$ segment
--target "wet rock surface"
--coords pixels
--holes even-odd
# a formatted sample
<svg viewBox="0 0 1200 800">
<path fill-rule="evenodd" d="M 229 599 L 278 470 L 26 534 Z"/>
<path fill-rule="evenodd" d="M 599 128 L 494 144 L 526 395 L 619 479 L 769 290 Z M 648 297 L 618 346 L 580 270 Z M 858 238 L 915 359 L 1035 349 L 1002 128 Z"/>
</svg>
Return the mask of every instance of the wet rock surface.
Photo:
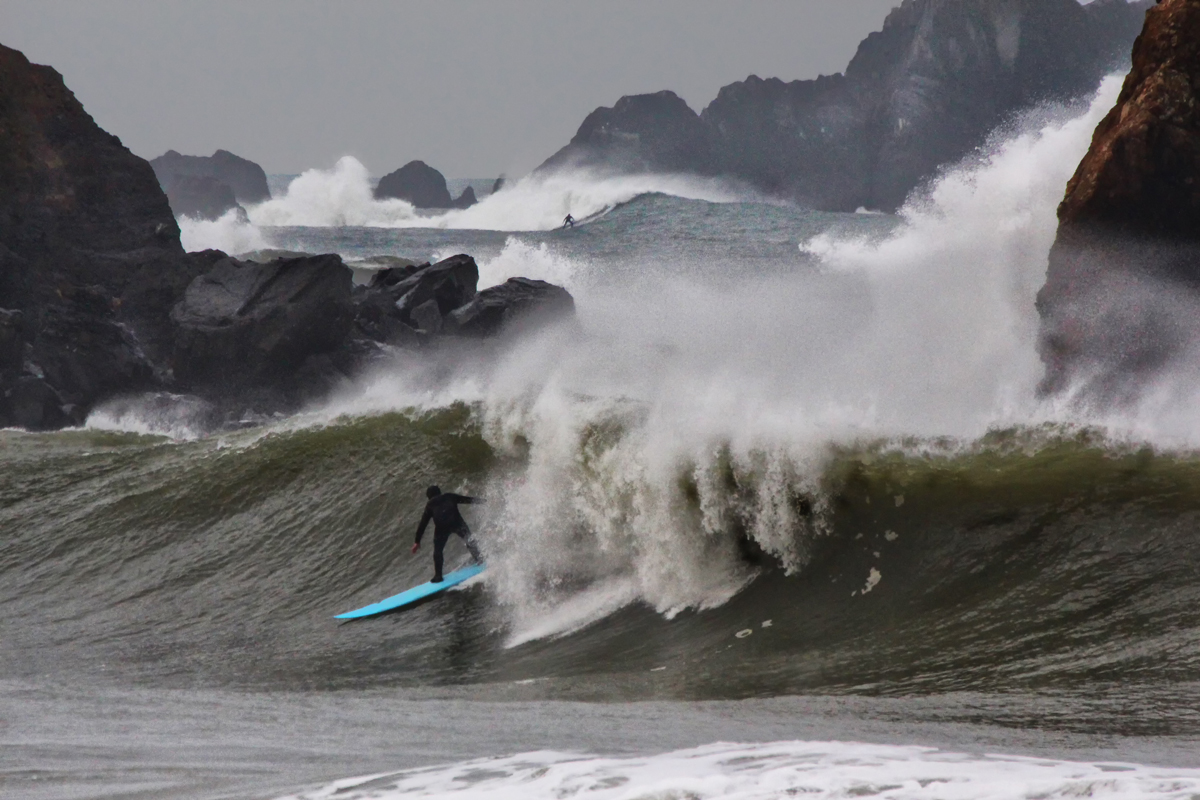
<svg viewBox="0 0 1200 800">
<path fill-rule="evenodd" d="M 335 351 L 347 337 L 352 319 L 350 303 L 351 274 L 336 254 L 280 260 L 261 264 L 226 257 L 193 281 L 171 314 L 177 330 L 172 360 L 175 376 L 184 389 L 219 395 L 235 394 L 250 388 L 278 389 L 311 358 Z"/>
<path fill-rule="evenodd" d="M 484 337 L 526 329 L 574 314 L 574 300 L 566 289 L 541 280 L 515 277 L 502 284 L 480 291 L 468 303 L 450 313 L 450 321 L 455 332 L 467 336 Z"/>
<path fill-rule="evenodd" d="M 1077 391 L 1084 400 L 1105 405 L 1131 401 L 1145 381 L 1200 341 L 1200 327 L 1195 323 L 1200 306 L 1200 42 L 1200 0 L 1166 0 L 1150 10 L 1133 52 L 1133 65 L 1114 108 L 1097 127 L 1091 147 L 1070 182 L 1059 210 L 1059 230 L 1050 255 L 1047 279 L 1037 298 L 1042 324 L 1039 349 L 1046 368 L 1042 392 Z"/>
</svg>

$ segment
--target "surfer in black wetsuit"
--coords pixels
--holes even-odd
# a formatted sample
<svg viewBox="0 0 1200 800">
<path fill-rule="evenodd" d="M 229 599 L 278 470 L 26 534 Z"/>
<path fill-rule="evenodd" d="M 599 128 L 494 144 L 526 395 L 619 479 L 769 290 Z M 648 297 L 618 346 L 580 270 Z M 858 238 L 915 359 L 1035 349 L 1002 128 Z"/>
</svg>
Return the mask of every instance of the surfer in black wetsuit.
<svg viewBox="0 0 1200 800">
<path fill-rule="evenodd" d="M 458 510 L 458 504 L 481 503 L 481 499 L 450 493 L 444 493 L 436 486 L 430 486 L 427 490 L 427 503 L 416 533 L 416 539 L 411 551 L 414 555 L 419 550 L 422 537 L 430 520 L 434 521 L 434 558 L 435 574 L 431 582 L 437 583 L 443 581 L 443 550 L 450 536 L 456 534 L 462 537 L 475 563 L 481 563 L 482 559 L 468 526 Z"/>
<path fill-rule="evenodd" d="M 569 227 L 572 228 L 575 226 L 575 220 L 572 215 L 568 213 L 564 220 L 563 227 L 564 229 Z"/>
</svg>

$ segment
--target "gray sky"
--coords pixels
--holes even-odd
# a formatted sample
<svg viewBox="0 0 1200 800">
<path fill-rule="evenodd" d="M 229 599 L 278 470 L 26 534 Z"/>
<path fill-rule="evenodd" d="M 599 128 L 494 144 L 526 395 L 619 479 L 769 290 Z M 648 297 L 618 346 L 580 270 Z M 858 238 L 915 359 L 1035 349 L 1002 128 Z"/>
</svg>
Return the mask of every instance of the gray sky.
<svg viewBox="0 0 1200 800">
<path fill-rule="evenodd" d="M 673 89 L 698 111 L 713 99 L 720 86 L 755 74 L 788 80 L 841 71 L 866 33 L 879 29 L 894 0 L 489 0 L 351 0 L 316 2 L 305 0 L 0 0 L 0 43 L 22 50 L 33 62 L 53 65 L 101 126 L 118 135 L 136 153 L 149 159 L 169 149 L 204 156 L 221 147 L 258 162 L 270 173 L 331 166 L 341 155 L 355 155 L 377 176 L 419 157 L 453 178 L 525 173 L 568 141 L 587 113 L 626 94 Z"/>
</svg>

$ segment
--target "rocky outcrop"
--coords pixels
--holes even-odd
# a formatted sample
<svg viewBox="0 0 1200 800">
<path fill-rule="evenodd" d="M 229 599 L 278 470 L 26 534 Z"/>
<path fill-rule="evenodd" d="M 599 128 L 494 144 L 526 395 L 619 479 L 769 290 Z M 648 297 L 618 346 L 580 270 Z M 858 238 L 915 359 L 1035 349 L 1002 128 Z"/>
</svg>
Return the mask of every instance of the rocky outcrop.
<svg viewBox="0 0 1200 800">
<path fill-rule="evenodd" d="M 339 256 L 260 252 L 244 262 L 217 251 L 183 253 L 175 218 L 152 168 L 93 122 L 53 69 L 30 64 L 19 52 L 0 46 L 0 424 L 44 431 L 82 422 L 97 402 L 153 406 L 181 391 L 196 394 L 181 405 L 203 409 L 204 419 L 233 421 L 295 407 L 328 389 L 392 347 L 423 347 L 455 332 L 447 320 L 476 296 L 478 268 L 469 256 L 456 256 L 434 265 L 419 265 L 390 255 L 361 262 L 360 270 L 387 265 L 370 286 L 352 290 L 352 273 Z M 184 176 L 188 182 L 209 185 L 210 176 Z"/>
<path fill-rule="evenodd" d="M 227 256 L 216 263 L 211 270 L 193 281 L 171 313 L 176 332 L 173 360 L 175 376 L 182 388 L 211 396 L 225 397 L 241 395 L 250 390 L 277 390 L 287 396 L 290 380 L 309 359 L 334 352 L 343 344 L 351 327 L 351 274 L 337 255 L 281 259 L 264 264 L 243 262 Z"/>
<path fill-rule="evenodd" d="M 451 208 L 452 200 L 444 176 L 437 170 L 420 161 L 411 161 L 399 169 L 384 176 L 375 187 L 374 194 L 377 199 L 403 199 L 417 208 L 427 209 L 434 208 Z"/>
<path fill-rule="evenodd" d="M 1047 368 L 1043 391 L 1052 392 L 1073 388 L 1089 401 L 1112 403 L 1132 399 L 1144 379 L 1200 340 L 1200 325 L 1195 322 L 1200 299 L 1200 0 L 1166 0 L 1148 12 L 1144 29 L 1134 46 L 1132 67 L 1115 106 L 1096 129 L 1090 149 L 1070 181 L 1059 211 L 1059 229 L 1050 257 L 1047 280 L 1037 299 L 1042 321 L 1040 351 Z"/>
<path fill-rule="evenodd" d="M 66 419 L 78 419 L 93 403 L 112 393 L 137 390 L 156 379 L 155 357 L 169 349 L 169 307 L 204 264 L 204 258 L 184 255 L 175 219 L 148 163 L 129 152 L 117 138 L 99 128 L 51 68 L 31 64 L 20 52 L 0 46 L 0 308 L 19 313 L 20 327 L 5 325 L 6 359 L 0 370 L 0 394 L 6 397 L 0 416 L 13 415 L 29 427 L 52 427 Z M 12 361 L 13 337 L 19 337 L 22 356 L 19 371 Z"/>
<path fill-rule="evenodd" d="M 675 92 L 662 91 L 654 94 L 622 97 L 612 108 L 599 108 L 589 114 L 570 143 L 552 156 L 538 168 L 543 171 L 562 169 L 602 169 L 624 172 L 713 172 L 716 166 L 709 129 Z"/>
<path fill-rule="evenodd" d="M 473 258 L 461 253 L 436 264 L 411 265 L 379 272 L 368 286 L 359 290 L 355 298 L 355 323 L 360 335 L 378 342 L 403 347 L 420 347 L 448 337 L 480 338 L 527 330 L 574 314 L 574 302 L 567 290 L 544 281 L 513 277 L 504 284 L 477 292 L 478 268 Z"/>
<path fill-rule="evenodd" d="M 233 193 L 238 204 L 255 204 L 271 199 L 265 172 L 258 164 L 224 150 L 218 150 L 211 156 L 187 156 L 170 149 L 165 154 L 149 161 L 163 189 L 168 192 L 177 175 L 212 179 L 226 185 Z"/>
<path fill-rule="evenodd" d="M 572 142 L 545 162 L 538 170 L 584 167 L 627 172 L 682 172 L 733 177 L 764 192 L 820 209 L 852 211 L 859 207 L 893 210 L 944 164 L 954 163 L 982 144 L 991 131 L 1018 111 L 1043 102 L 1075 98 L 1093 90 L 1105 73 L 1124 62 L 1148 3 L 1102 0 L 1083 7 L 1074 0 L 906 0 L 887 17 L 882 30 L 866 37 L 844 74 L 788 83 L 755 77 L 722 88 L 716 99 L 698 116 L 671 92 L 622 98 L 613 108 L 599 108 L 585 120 Z"/>
<path fill-rule="evenodd" d="M 188 217 L 193 219 L 214 220 L 218 219 L 230 210 L 239 210 L 242 217 L 246 216 L 245 210 L 236 200 L 233 190 L 227 185 L 214 178 L 188 175 L 175 175 L 165 188 L 170 206 L 177 217 Z"/>
<path fill-rule="evenodd" d="M 480 291 L 466 304 L 449 314 L 450 329 L 463 336 L 484 337 L 524 330 L 541 325 L 556 319 L 573 316 L 575 308 L 573 298 L 566 289 L 540 280 L 517 277 L 508 280 L 503 284 Z"/>
<path fill-rule="evenodd" d="M 456 209 L 465 209 L 474 205 L 478 202 L 473 187 L 467 186 L 462 192 L 459 197 L 452 202 L 452 207 Z"/>
</svg>

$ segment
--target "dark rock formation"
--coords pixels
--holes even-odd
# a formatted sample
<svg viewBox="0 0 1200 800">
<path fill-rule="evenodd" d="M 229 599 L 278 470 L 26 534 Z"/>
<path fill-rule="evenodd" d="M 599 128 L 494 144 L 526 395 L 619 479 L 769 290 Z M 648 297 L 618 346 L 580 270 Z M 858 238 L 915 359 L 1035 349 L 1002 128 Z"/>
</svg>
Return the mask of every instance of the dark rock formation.
<svg viewBox="0 0 1200 800">
<path fill-rule="evenodd" d="M 455 331 L 461 335 L 482 337 L 525 329 L 559 318 L 574 315 L 574 300 L 564 288 L 543 281 L 518 277 L 511 278 L 503 284 L 480 291 L 470 302 L 451 312 L 449 321 Z"/>
<path fill-rule="evenodd" d="M 201 176 L 185 175 L 175 175 L 165 187 L 169 203 L 176 216 L 208 220 L 216 220 L 230 210 L 239 209 L 243 218 L 247 212 L 237 202 L 233 191 L 229 186 L 214 178 Z"/>
<path fill-rule="evenodd" d="M 1133 397 L 1140 382 L 1200 338 L 1196 315 L 1200 307 L 1200 76 L 1200 0 L 1166 0 L 1149 11 L 1133 51 L 1133 64 L 1117 103 L 1096 129 L 1091 147 L 1070 182 L 1059 210 L 1059 230 L 1051 253 L 1046 283 L 1037 296 L 1042 320 L 1040 351 L 1047 368 L 1043 391 L 1052 392 L 1076 385 L 1088 401 L 1119 402 Z"/>
<path fill-rule="evenodd" d="M 612 108 L 599 108 L 589 114 L 570 143 L 548 159 L 538 170 L 553 170 L 565 168 L 601 168 L 623 172 L 690 172 L 709 173 L 715 171 L 716 165 L 708 128 L 683 100 L 670 90 L 653 94 L 622 97 Z"/>
<path fill-rule="evenodd" d="M 58 399 L 76 409 L 61 418 L 73 418 L 108 393 L 141 388 L 155 373 L 152 363 L 169 339 L 168 308 L 203 264 L 203 258 L 184 255 L 175 219 L 148 163 L 129 152 L 118 139 L 99 128 L 51 68 L 31 64 L 20 52 L 0 46 L 0 308 L 20 312 L 19 336 L 25 356 L 17 376 L 10 361 L 0 372 L 0 394 L 8 395 L 8 413 L 24 412 Z M 44 409 L 35 427 L 47 427 L 56 416 Z"/>
<path fill-rule="evenodd" d="M 992 130 L 1018 111 L 1043 102 L 1072 99 L 1095 89 L 1103 75 L 1123 62 L 1148 2 L 1102 0 L 1083 7 L 1074 0 L 906 0 L 887 17 L 882 30 L 864 39 L 844 74 L 792 82 L 754 77 L 722 88 L 716 99 L 698 116 L 671 92 L 622 98 L 612 109 L 600 108 L 587 117 L 572 142 L 545 162 L 538 170 L 578 166 L 629 172 L 683 172 L 734 177 L 765 192 L 821 209 L 851 211 L 861 206 L 893 210 L 943 165 L 957 161 L 982 144 Z"/>
<path fill-rule="evenodd" d="M 254 204 L 271 199 L 265 172 L 258 164 L 223 150 L 218 150 L 211 156 L 185 156 L 171 149 L 163 155 L 150 161 L 162 187 L 168 194 L 176 176 L 189 176 L 214 179 L 230 187 L 238 204 Z"/>
<path fill-rule="evenodd" d="M 477 203 L 477 199 L 473 187 L 467 186 L 456 200 L 452 201 L 452 207 L 456 209 L 465 209 L 470 207 Z"/>
<path fill-rule="evenodd" d="M 226 397 L 254 389 L 280 389 L 310 358 L 328 354 L 340 348 L 351 327 L 351 274 L 337 255 L 281 259 L 265 264 L 243 262 L 227 257 L 217 262 L 211 270 L 193 281 L 171 313 L 177 331 L 173 359 L 175 376 L 185 389 Z"/>
<path fill-rule="evenodd" d="M 384 176 L 373 191 L 376 199 L 402 199 L 412 204 L 417 208 L 450 208 L 452 201 L 444 176 L 437 170 L 420 161 L 412 161 L 395 171 Z"/>
<path fill-rule="evenodd" d="M 500 191 L 504 186 L 506 182 L 506 175 L 500 175 L 494 182 L 491 190 L 491 194 L 494 194 Z"/>
<path fill-rule="evenodd" d="M 390 345 L 416 347 L 449 330 L 448 316 L 475 297 L 478 269 L 470 256 L 457 256 L 430 267 L 387 256 L 374 262 L 389 264 L 372 285 L 353 292 L 351 271 L 337 255 L 284 257 L 279 252 L 255 254 L 266 263 L 241 262 L 218 251 L 183 253 L 174 215 L 150 165 L 97 126 L 51 68 L 32 65 L 19 52 L 0 46 L 0 423 L 41 431 L 81 423 L 98 401 L 148 408 L 179 405 L 170 393 L 188 391 L 202 395 L 181 404 L 201 409 L 200 417 L 239 420 L 290 408 L 327 390 Z M 185 179 L 206 185 L 212 176 Z"/>
<path fill-rule="evenodd" d="M 566 289 L 538 280 L 514 277 L 501 285 L 477 292 L 478 268 L 473 258 L 460 254 L 433 265 L 406 266 L 379 272 L 369 286 L 358 291 L 355 300 L 357 329 L 361 335 L 378 342 L 407 347 L 429 344 L 438 336 L 484 337 L 525 330 L 574 313 L 574 301 Z"/>
</svg>

